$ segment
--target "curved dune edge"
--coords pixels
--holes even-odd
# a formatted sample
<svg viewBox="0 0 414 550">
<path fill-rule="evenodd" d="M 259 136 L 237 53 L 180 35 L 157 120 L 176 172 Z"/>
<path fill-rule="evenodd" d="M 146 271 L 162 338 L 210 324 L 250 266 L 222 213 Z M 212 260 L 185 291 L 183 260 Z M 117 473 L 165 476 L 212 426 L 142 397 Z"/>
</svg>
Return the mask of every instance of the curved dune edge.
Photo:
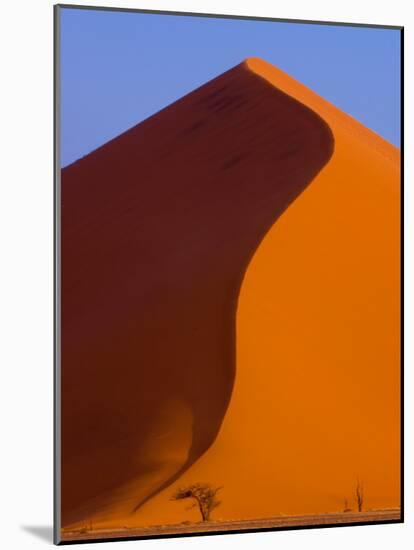
<svg viewBox="0 0 414 550">
<path fill-rule="evenodd" d="M 335 152 L 330 162 L 269 231 L 249 266 L 239 299 L 237 322 L 237 375 L 231 402 L 217 440 L 208 452 L 176 483 L 147 503 L 135 518 L 126 519 L 128 527 L 198 520 L 196 513 L 168 500 L 175 488 L 199 480 L 222 486 L 222 503 L 213 516 L 225 520 L 342 511 L 346 503 L 355 510 L 354 490 L 357 478 L 363 480 L 365 488 L 365 509 L 398 507 L 400 502 L 400 358 L 399 261 L 400 239 L 400 191 L 399 150 L 276 68 L 258 59 L 249 59 L 246 63 L 250 70 L 310 107 L 327 121 L 335 136 Z"/>
<path fill-rule="evenodd" d="M 313 179 L 332 154 L 332 133 L 324 120 L 307 107 L 258 77 L 244 63 L 228 71 L 62 171 L 62 524 L 67 526 L 88 521 L 98 526 L 141 521 L 146 504 L 134 515 L 130 511 L 170 484 L 206 452 L 218 434 L 229 400 L 234 378 L 236 305 L 242 280 L 253 253 L 272 224 Z"/>
<path fill-rule="evenodd" d="M 286 73 L 282 71 L 275 66 L 259 58 L 252 57 L 245 60 L 245 63 L 249 70 L 261 77 L 271 84 L 292 96 L 296 99 L 315 111 L 329 124 L 340 125 L 342 133 L 347 135 L 351 138 L 356 140 L 370 149 L 375 151 L 390 161 L 396 170 L 399 170 L 400 154 L 399 148 L 396 147 L 376 133 L 363 125 L 350 115 L 339 109 L 334 105 L 317 94 Z"/>
</svg>

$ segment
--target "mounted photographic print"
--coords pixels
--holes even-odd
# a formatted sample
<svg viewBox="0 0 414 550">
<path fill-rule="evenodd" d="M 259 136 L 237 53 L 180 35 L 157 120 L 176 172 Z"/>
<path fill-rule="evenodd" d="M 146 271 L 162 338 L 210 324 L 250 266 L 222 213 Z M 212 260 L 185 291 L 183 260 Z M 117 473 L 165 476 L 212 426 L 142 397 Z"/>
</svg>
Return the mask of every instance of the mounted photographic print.
<svg viewBox="0 0 414 550">
<path fill-rule="evenodd" d="M 62 5 L 55 7 L 56 263 L 55 478 L 55 543 L 62 543 L 374 523 L 401 522 L 401 228 L 401 28 Z"/>
</svg>

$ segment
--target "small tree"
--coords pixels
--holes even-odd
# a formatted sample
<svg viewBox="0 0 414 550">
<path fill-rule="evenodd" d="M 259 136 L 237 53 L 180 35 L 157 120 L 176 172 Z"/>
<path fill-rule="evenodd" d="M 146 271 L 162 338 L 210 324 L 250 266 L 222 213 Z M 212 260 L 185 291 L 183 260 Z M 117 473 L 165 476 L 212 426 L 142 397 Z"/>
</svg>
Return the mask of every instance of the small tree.
<svg viewBox="0 0 414 550">
<path fill-rule="evenodd" d="M 194 499 L 193 507 L 198 506 L 203 522 L 208 521 L 213 510 L 219 506 L 222 503 L 216 499 L 216 494 L 222 487 L 215 488 L 205 483 L 197 483 L 184 488 L 179 488 L 170 499 L 173 500 Z"/>
<path fill-rule="evenodd" d="M 358 478 L 357 482 L 355 492 L 358 510 L 360 512 L 362 511 L 364 500 L 364 488 L 363 483 L 361 483 Z"/>
</svg>

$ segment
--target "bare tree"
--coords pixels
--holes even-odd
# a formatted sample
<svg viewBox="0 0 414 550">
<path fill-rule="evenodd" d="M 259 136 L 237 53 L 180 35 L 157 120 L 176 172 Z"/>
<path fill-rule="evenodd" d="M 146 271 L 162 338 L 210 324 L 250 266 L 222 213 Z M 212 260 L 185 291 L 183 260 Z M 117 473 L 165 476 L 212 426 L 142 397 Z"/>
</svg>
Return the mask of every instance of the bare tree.
<svg viewBox="0 0 414 550">
<path fill-rule="evenodd" d="M 344 508 L 343 512 L 348 512 L 352 511 L 350 507 L 349 509 L 348 500 L 346 499 L 344 499 Z"/>
<path fill-rule="evenodd" d="M 364 487 L 362 481 L 361 483 L 359 479 L 358 478 L 355 490 L 356 499 L 357 503 L 358 511 L 361 512 L 363 507 L 364 499 Z"/>
<path fill-rule="evenodd" d="M 178 489 L 171 498 L 171 500 L 193 499 L 195 504 L 191 507 L 198 506 L 203 522 L 208 521 L 213 510 L 219 506 L 222 503 L 216 499 L 216 494 L 222 487 L 214 488 L 206 483 L 197 483 L 187 487 Z"/>
</svg>

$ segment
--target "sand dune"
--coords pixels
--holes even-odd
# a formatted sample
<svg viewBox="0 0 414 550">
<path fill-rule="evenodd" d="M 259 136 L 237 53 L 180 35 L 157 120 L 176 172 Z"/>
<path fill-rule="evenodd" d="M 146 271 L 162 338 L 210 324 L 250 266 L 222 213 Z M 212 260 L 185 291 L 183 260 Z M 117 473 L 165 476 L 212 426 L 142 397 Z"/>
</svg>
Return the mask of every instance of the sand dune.
<svg viewBox="0 0 414 550">
<path fill-rule="evenodd" d="M 258 59 L 249 59 L 246 63 L 248 70 L 311 108 L 327 122 L 334 134 L 335 150 L 331 160 L 271 228 L 250 263 L 240 294 L 237 316 L 237 373 L 231 402 L 218 437 L 211 448 L 179 481 L 144 506 L 135 525 L 180 521 L 183 517 L 196 521 L 196 512 L 177 509 L 176 503 L 167 501 L 174 488 L 200 479 L 222 486 L 222 504 L 213 515 L 220 520 L 272 517 L 276 514 L 310 514 L 343 511 L 346 501 L 355 510 L 355 484 L 358 477 L 365 483 L 365 509 L 398 507 L 400 497 L 400 423 L 400 330 L 399 213 L 400 195 L 399 150 L 276 68 Z"/>
<path fill-rule="evenodd" d="M 294 437 L 292 425 L 277 428 L 270 448 L 266 440 L 282 414 L 299 414 L 294 402 L 280 404 L 279 391 L 289 392 L 289 356 L 271 354 L 287 345 L 279 326 L 280 314 L 292 319 L 289 304 L 278 304 L 280 291 L 285 297 L 295 291 L 293 281 L 285 281 L 287 264 L 277 249 L 264 254 L 269 236 L 252 262 L 239 300 L 240 288 L 247 268 L 263 238 L 284 211 L 316 177 L 333 153 L 333 135 L 326 121 L 287 91 L 274 85 L 248 62 L 235 67 L 62 171 L 62 526 L 91 521 L 100 526 L 157 523 L 187 519 L 183 506 L 168 501 L 172 482 L 196 476 L 215 483 L 220 477 L 226 490 L 222 511 L 223 517 L 237 517 L 253 499 L 231 489 L 250 478 L 253 485 L 260 476 L 278 484 L 285 464 L 279 460 L 281 440 Z M 296 350 L 304 346 L 300 323 L 289 337 Z M 263 408 L 268 400 L 279 403 L 276 416 Z M 308 366 L 316 372 L 314 399 L 318 399 L 320 379 L 317 368 Z M 266 317 L 260 313 L 262 296 L 267 296 Z M 283 501 L 269 504 L 269 513 L 283 507 Z M 330 206 L 325 198 L 312 218 Z M 258 341 L 272 330 L 271 342 Z M 282 473 L 283 483 L 288 483 L 291 471 Z M 273 453 L 262 465 L 262 456 L 269 451 Z M 289 231 L 284 236 L 291 255 Z M 237 370 L 235 392 L 228 408 Z M 236 348 L 236 313 L 238 301 L 237 342 Z M 270 268 L 275 279 L 266 280 Z"/>
</svg>

